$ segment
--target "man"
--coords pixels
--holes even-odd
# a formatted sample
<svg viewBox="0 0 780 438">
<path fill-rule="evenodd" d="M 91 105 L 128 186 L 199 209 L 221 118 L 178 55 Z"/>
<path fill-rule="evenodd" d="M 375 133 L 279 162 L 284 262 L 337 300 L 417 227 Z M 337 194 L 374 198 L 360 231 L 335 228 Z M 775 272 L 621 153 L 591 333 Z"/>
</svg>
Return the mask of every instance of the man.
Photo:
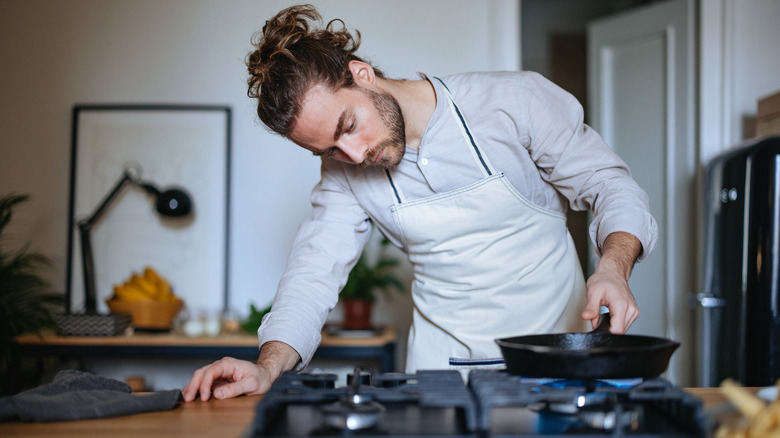
<svg viewBox="0 0 780 438">
<path fill-rule="evenodd" d="M 630 177 L 627 167 L 582 120 L 582 109 L 574 98 L 537 74 L 525 72 L 475 73 L 414 80 L 391 80 L 354 54 L 360 43 L 336 19 L 323 30 L 309 26 L 321 16 L 309 5 L 285 9 L 267 22 L 248 59 L 250 96 L 258 100 L 258 116 L 270 129 L 322 158 L 321 180 L 312 193 L 313 216 L 299 230 L 272 308 L 259 330 L 260 353 L 257 364 L 226 358 L 197 370 L 183 392 L 185 400 L 217 398 L 264 393 L 283 371 L 306 366 L 320 342 L 320 331 L 362 249 L 373 222 L 387 238 L 407 253 L 414 269 L 412 289 L 414 308 L 406 370 L 499 365 L 500 354 L 494 338 L 531 333 L 585 330 L 584 321 L 598 322 L 600 305 L 610 308 L 612 333 L 624 333 L 639 314 L 627 282 L 635 261 L 648 255 L 655 245 L 657 226 L 648 211 L 647 196 Z M 594 211 L 591 235 L 602 256 L 586 286 L 564 217 L 568 207 Z"/>
</svg>

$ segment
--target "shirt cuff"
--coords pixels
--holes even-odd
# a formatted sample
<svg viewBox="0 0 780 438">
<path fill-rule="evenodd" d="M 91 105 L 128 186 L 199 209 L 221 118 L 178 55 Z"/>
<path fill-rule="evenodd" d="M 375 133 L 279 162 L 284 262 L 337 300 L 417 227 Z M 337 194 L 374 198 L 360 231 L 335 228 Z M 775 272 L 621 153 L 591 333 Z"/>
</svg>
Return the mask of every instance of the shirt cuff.
<svg viewBox="0 0 780 438">
<path fill-rule="evenodd" d="M 261 346 L 267 342 L 272 341 L 280 341 L 292 347 L 300 356 L 301 360 L 295 368 L 296 371 L 301 371 L 307 366 L 313 357 L 321 341 L 321 330 L 316 328 L 310 329 L 303 328 L 300 320 L 292 320 L 280 318 L 271 312 L 266 315 L 258 329 L 258 345 Z"/>
<path fill-rule="evenodd" d="M 634 217 L 634 220 L 627 220 L 622 217 L 608 217 L 603 218 L 599 221 L 595 220 L 590 224 L 590 233 L 592 241 L 597 245 L 597 251 L 599 256 L 601 256 L 604 242 L 609 235 L 615 232 L 625 232 L 633 235 L 640 241 L 642 248 L 637 260 L 638 263 L 647 258 L 654 250 L 657 242 L 658 230 L 656 221 L 647 211 L 640 211 L 628 215 Z M 635 219 L 640 217 L 640 221 Z"/>
</svg>

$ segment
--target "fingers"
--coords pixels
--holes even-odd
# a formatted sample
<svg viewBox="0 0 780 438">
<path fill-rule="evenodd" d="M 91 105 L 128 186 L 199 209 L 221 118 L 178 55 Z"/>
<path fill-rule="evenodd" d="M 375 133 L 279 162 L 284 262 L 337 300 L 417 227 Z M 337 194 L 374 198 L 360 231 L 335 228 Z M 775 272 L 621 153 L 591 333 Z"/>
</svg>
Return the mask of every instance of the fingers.
<svg viewBox="0 0 780 438">
<path fill-rule="evenodd" d="M 244 394 L 252 395 L 261 394 L 267 391 L 271 384 L 273 379 L 265 369 L 251 362 L 227 357 L 203 367 L 195 371 L 191 380 L 182 391 L 183 401 L 188 402 L 195 400 L 199 394 L 202 401 L 207 401 L 212 396 L 217 399 L 223 399 L 235 397 Z"/>
<path fill-rule="evenodd" d="M 219 379 L 231 379 L 235 368 L 234 359 L 230 358 L 224 358 L 209 365 L 202 367 L 194 372 L 193 376 L 188 384 L 182 391 L 182 397 L 185 402 L 189 402 L 195 400 L 199 394 L 202 401 L 207 401 L 211 396 L 213 386 L 215 381 Z"/>
<path fill-rule="evenodd" d="M 622 308 L 619 310 L 615 308 L 613 311 L 613 307 L 618 307 L 614 306 L 610 308 L 610 333 L 617 334 L 623 334 L 627 329 L 626 322 L 625 313 Z"/>
<path fill-rule="evenodd" d="M 182 399 L 186 402 L 191 402 L 197 397 L 199 390 L 200 383 L 204 372 L 207 367 L 202 367 L 194 372 L 192 377 L 190 381 L 182 390 Z"/>
<path fill-rule="evenodd" d="M 639 308 L 635 305 L 629 307 L 626 312 L 625 317 L 626 315 L 624 332 L 627 331 L 630 326 L 635 322 L 638 317 L 640 313 Z"/>
<path fill-rule="evenodd" d="M 581 315 L 583 319 L 590 320 L 593 328 L 598 325 L 600 305 L 608 307 L 610 312 L 610 332 L 616 334 L 624 334 L 639 316 L 639 310 L 627 283 L 615 275 L 600 275 L 594 274 L 589 280 L 587 286 L 587 301 L 586 306 Z"/>
<path fill-rule="evenodd" d="M 616 302 L 612 301 L 605 304 L 609 309 L 610 315 L 610 332 L 614 334 L 624 334 L 638 317 L 639 311 L 635 304 L 636 303 L 623 301 Z"/>
<path fill-rule="evenodd" d="M 587 302 L 584 310 L 581 315 L 581 318 L 585 320 L 589 320 L 593 329 L 597 326 L 599 321 L 600 301 L 600 297 L 590 297 Z"/>
<path fill-rule="evenodd" d="M 639 310 L 631 295 L 630 299 L 618 300 L 614 300 L 606 306 L 609 307 L 612 323 L 610 332 L 617 334 L 621 334 L 625 333 L 639 316 Z"/>
<path fill-rule="evenodd" d="M 257 393 L 258 385 L 257 379 L 253 376 L 247 377 L 237 381 L 223 384 L 213 390 L 213 395 L 215 399 L 224 399 L 236 397 L 244 394 L 253 395 Z"/>
</svg>

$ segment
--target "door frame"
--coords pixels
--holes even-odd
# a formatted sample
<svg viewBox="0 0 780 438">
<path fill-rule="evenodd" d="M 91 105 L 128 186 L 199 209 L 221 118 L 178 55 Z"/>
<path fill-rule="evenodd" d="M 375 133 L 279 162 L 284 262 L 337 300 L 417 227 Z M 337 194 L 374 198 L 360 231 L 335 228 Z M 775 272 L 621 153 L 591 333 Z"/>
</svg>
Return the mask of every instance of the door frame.
<svg viewBox="0 0 780 438">
<path fill-rule="evenodd" d="M 663 312 L 665 332 L 661 335 L 681 341 L 682 346 L 670 363 L 669 378 L 679 384 L 688 384 L 693 381 L 694 346 L 693 337 L 694 329 L 693 312 L 687 301 L 689 296 L 697 288 L 698 246 L 697 198 L 699 161 L 696 139 L 697 116 L 696 109 L 696 76 L 697 72 L 696 39 L 696 0 L 675 0 L 636 8 L 613 16 L 596 20 L 589 26 L 588 87 L 590 95 L 588 109 L 591 123 L 610 146 L 614 146 L 611 136 L 613 126 L 609 120 L 610 108 L 603 105 L 609 98 L 610 72 L 602 71 L 602 65 L 609 54 L 608 49 L 594 47 L 594 27 L 622 20 L 613 33 L 601 30 L 598 38 L 607 43 L 633 39 L 637 35 L 654 35 L 665 40 L 665 78 L 666 82 L 665 105 L 664 160 L 663 221 L 667 228 L 659 230 L 659 248 L 662 252 L 652 257 L 663 256 Z M 660 28 L 656 23 L 665 21 L 670 24 Z"/>
</svg>

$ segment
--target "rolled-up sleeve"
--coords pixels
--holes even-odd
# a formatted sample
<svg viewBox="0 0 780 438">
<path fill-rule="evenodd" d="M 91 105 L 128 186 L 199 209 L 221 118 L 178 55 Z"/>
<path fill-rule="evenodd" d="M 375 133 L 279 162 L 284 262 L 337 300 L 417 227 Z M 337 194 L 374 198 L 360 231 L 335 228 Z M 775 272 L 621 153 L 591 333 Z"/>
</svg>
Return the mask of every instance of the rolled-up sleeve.
<svg viewBox="0 0 780 438">
<path fill-rule="evenodd" d="M 312 192 L 312 218 L 300 226 L 296 236 L 270 312 L 264 318 L 258 332 L 259 346 L 269 341 L 280 341 L 290 345 L 302 357 L 297 369 L 302 369 L 309 363 L 321 341 L 321 330 L 329 313 L 338 302 L 338 295 L 370 235 L 370 224 L 367 214 L 358 204 L 343 177 L 343 167 L 333 160 L 323 160 L 320 181 Z"/>
</svg>

